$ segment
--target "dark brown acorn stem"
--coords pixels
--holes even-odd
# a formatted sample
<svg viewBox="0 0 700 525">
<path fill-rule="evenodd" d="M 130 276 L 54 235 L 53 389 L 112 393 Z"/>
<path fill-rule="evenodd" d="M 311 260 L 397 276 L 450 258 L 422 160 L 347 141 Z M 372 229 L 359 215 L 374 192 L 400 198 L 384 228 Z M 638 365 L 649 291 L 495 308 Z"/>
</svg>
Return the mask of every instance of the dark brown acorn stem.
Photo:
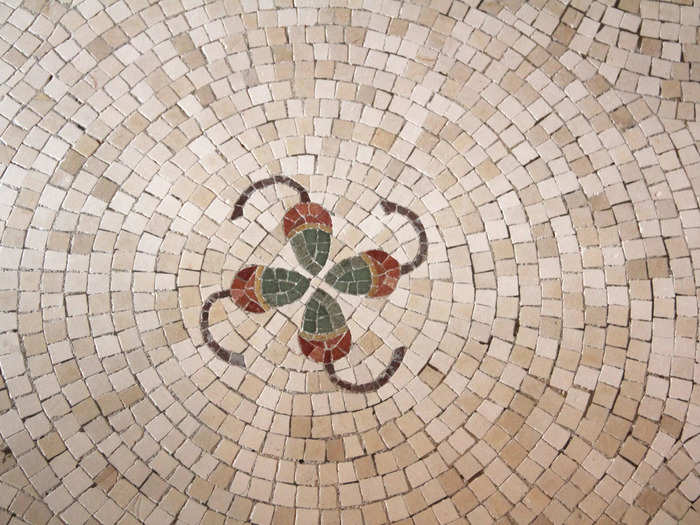
<svg viewBox="0 0 700 525">
<path fill-rule="evenodd" d="M 214 351 L 215 355 L 224 361 L 235 366 L 246 367 L 242 353 L 232 352 L 221 347 L 218 342 L 214 341 L 209 328 L 209 313 L 211 308 L 216 301 L 223 298 L 231 297 L 230 290 L 222 290 L 213 293 L 207 297 L 202 307 L 200 319 L 200 330 L 205 343 Z"/>
<path fill-rule="evenodd" d="M 296 190 L 299 194 L 301 202 L 310 202 L 310 198 L 305 188 L 298 183 L 287 176 L 280 175 L 276 175 L 256 182 L 247 188 L 241 195 L 235 204 L 231 219 L 235 220 L 243 215 L 243 207 L 252 194 L 254 192 L 276 183 L 285 184 Z"/>
<path fill-rule="evenodd" d="M 383 199 L 380 203 L 386 214 L 398 213 L 408 218 L 411 222 L 419 237 L 419 249 L 412 261 L 401 265 L 401 275 L 409 273 L 418 267 L 426 260 L 428 249 L 428 241 L 425 229 L 417 214 L 409 209 L 395 203 Z"/>
<path fill-rule="evenodd" d="M 393 351 L 391 361 L 385 370 L 375 379 L 366 383 L 356 384 L 343 380 L 337 377 L 333 362 L 325 363 L 325 368 L 331 381 L 336 385 L 344 389 L 358 393 L 374 391 L 385 385 L 394 374 L 402 362 L 406 349 L 405 345 L 397 348 Z"/>
</svg>

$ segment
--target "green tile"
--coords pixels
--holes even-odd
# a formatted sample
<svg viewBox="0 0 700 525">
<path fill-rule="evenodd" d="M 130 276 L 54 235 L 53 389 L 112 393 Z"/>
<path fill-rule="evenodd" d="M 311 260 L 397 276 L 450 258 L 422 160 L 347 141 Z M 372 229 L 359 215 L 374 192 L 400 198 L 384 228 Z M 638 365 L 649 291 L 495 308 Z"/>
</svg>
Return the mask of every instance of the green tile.
<svg viewBox="0 0 700 525">
<path fill-rule="evenodd" d="M 339 305 L 335 300 L 322 290 L 319 289 L 314 292 L 307 305 L 304 313 L 303 326 L 303 331 L 313 334 L 322 334 L 334 331 L 346 326 L 345 318 Z"/>
<path fill-rule="evenodd" d="M 322 230 L 315 228 L 309 228 L 294 235 L 291 240 L 291 245 L 299 263 L 312 275 L 316 275 L 320 272 L 327 261 L 330 250 L 330 234 Z"/>
<path fill-rule="evenodd" d="M 270 268 L 268 267 L 263 270 L 261 277 L 261 289 L 263 297 L 271 306 L 282 306 L 293 302 L 300 299 L 306 291 L 310 285 L 310 280 L 297 272 L 281 268 Z"/>
<path fill-rule="evenodd" d="M 342 292 L 354 295 L 365 295 L 370 291 L 372 282 L 371 270 L 369 266 L 361 256 L 355 256 L 343 260 L 330 269 L 324 280 L 330 285 Z"/>
</svg>

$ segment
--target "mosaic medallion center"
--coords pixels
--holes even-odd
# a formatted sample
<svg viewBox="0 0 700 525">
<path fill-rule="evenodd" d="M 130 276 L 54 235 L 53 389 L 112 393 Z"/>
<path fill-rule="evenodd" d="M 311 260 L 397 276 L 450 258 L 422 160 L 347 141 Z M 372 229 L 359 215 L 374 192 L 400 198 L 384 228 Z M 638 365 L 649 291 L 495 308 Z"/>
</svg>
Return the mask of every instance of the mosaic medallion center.
<svg viewBox="0 0 700 525">
<path fill-rule="evenodd" d="M 368 250 L 343 259 L 332 266 L 321 276 L 329 257 L 333 230 L 331 215 L 321 205 L 311 202 L 308 194 L 303 187 L 288 177 L 275 176 L 255 183 L 242 193 L 234 208 L 232 219 L 236 220 L 243 215 L 243 207 L 254 191 L 276 183 L 288 185 L 299 193 L 300 202 L 286 212 L 282 222 L 285 235 L 302 270 L 297 270 L 259 265 L 247 266 L 237 272 L 229 289 L 210 294 L 202 307 L 200 325 L 204 340 L 220 358 L 233 365 L 245 367 L 245 361 L 241 352 L 227 350 L 214 340 L 209 329 L 209 314 L 211 306 L 219 299 L 230 298 L 241 309 L 253 314 L 260 314 L 301 300 L 305 301 L 303 318 L 297 337 L 300 349 L 305 356 L 324 365 L 333 383 L 350 391 L 365 391 L 374 390 L 387 383 L 402 361 L 406 347 L 395 348 L 390 363 L 376 380 L 360 384 L 349 383 L 337 377 L 333 363 L 349 354 L 352 344 L 352 336 L 342 309 L 337 300 L 338 296 L 344 294 L 374 298 L 388 296 L 395 290 L 402 275 L 409 273 L 425 261 L 427 253 L 427 236 L 420 220 L 414 212 L 389 201 L 382 201 L 381 205 L 386 214 L 397 213 L 403 215 L 411 222 L 419 237 L 419 250 L 411 262 L 401 265 L 394 257 L 382 250 Z"/>
</svg>

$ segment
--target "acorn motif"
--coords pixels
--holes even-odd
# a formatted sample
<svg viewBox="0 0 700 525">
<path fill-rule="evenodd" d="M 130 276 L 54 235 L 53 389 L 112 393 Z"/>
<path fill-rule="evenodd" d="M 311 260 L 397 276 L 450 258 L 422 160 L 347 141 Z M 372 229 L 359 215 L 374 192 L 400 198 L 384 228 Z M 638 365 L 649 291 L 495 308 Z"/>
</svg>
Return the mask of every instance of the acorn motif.
<svg viewBox="0 0 700 525">
<path fill-rule="evenodd" d="M 343 260 L 330 269 L 325 278 L 326 282 L 341 292 L 356 295 L 367 295 L 371 297 L 379 297 L 391 294 L 397 286 L 401 275 L 399 262 L 387 253 L 381 250 L 370 250 Z"/>
<path fill-rule="evenodd" d="M 253 265 L 240 270 L 236 275 L 230 289 L 231 296 L 237 306 L 249 312 L 258 313 L 264 312 L 275 306 L 282 306 L 293 302 L 301 298 L 310 285 L 310 280 L 297 272 L 280 268 L 271 268 L 258 265 Z"/>
<path fill-rule="evenodd" d="M 354 392 L 376 391 L 387 383 L 399 367 L 406 352 L 405 345 L 394 349 L 389 365 L 373 380 L 361 383 L 350 382 L 338 377 L 333 362 L 349 354 L 352 337 L 341 308 L 334 298 L 320 288 L 311 295 L 303 315 L 303 327 L 298 333 L 298 341 L 303 355 L 323 364 L 331 382 L 341 388 Z M 200 327 L 203 340 L 221 359 L 230 364 L 246 368 L 244 353 L 226 350 L 214 340 L 209 328 L 211 308 L 217 300 L 230 296 L 237 306 L 249 312 L 258 313 L 269 311 L 272 307 L 286 305 L 302 297 L 311 285 L 311 280 L 294 271 L 254 265 L 242 269 L 235 276 L 229 290 L 216 291 L 208 296 L 202 307 L 200 319 Z M 396 289 L 400 276 L 411 272 L 427 259 L 428 241 L 424 226 L 416 213 L 398 204 L 382 199 L 379 203 L 386 214 L 397 213 L 406 216 L 418 234 L 419 248 L 413 260 L 402 265 L 383 250 L 370 250 L 344 260 L 334 266 L 325 277 L 325 282 L 340 292 L 371 297 L 382 297 L 390 294 Z M 234 206 L 230 219 L 235 220 L 243 216 L 243 207 L 254 192 L 274 184 L 284 184 L 298 192 L 300 202 L 284 214 L 283 228 L 299 263 L 315 277 L 322 270 L 330 254 L 332 223 L 330 214 L 321 205 L 310 202 L 310 196 L 303 186 L 284 175 L 275 175 L 256 182 L 243 191 Z"/>
<path fill-rule="evenodd" d="M 309 300 L 304 313 L 303 327 L 298 335 L 298 339 L 301 351 L 308 357 L 320 363 L 329 363 L 337 360 L 348 354 L 352 343 L 350 331 L 347 326 L 346 321 L 339 305 L 333 298 L 321 289 L 317 289 Z"/>
<path fill-rule="evenodd" d="M 330 215 L 322 206 L 311 202 L 301 202 L 286 212 L 283 219 L 283 226 L 286 237 L 291 240 L 292 248 L 300 264 L 312 275 L 317 275 L 326 263 L 330 250 L 330 241 L 332 230 L 332 223 Z"/>
</svg>

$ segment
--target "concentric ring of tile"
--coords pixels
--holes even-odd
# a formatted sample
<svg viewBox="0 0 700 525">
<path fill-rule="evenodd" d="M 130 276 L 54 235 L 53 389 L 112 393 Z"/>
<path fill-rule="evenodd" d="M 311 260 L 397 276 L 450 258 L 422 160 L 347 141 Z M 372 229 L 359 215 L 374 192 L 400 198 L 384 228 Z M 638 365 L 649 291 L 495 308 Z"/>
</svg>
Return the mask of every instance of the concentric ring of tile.
<svg viewBox="0 0 700 525">
<path fill-rule="evenodd" d="M 553 0 L 543 5 L 536 1 L 515 0 L 507 2 L 484 0 L 478 4 L 481 9 L 496 15 L 505 8 L 516 18 L 515 26 L 521 30 L 530 26 L 535 30 L 531 36 L 539 43 L 548 42 L 550 51 L 572 69 L 579 68 L 579 74 L 586 76 L 598 73 L 622 93 L 642 95 L 653 108 L 654 113 L 666 118 L 697 122 L 697 107 L 700 102 L 698 59 L 698 27 L 700 23 L 700 3 L 689 0 L 623 0 L 616 2 Z"/>
<path fill-rule="evenodd" d="M 503 10 L 498 19 L 458 4 L 429 8 L 399 3 L 353 9 L 306 7 L 241 13 L 227 3 L 141 5 L 80 3 L 71 11 L 52 3 L 39 18 L 24 8 L 3 8 L 3 38 L 22 37 L 3 57 L 2 125 L 7 164 L 2 177 L 2 321 L 0 433 L 18 464 L 2 475 L 4 506 L 30 522 L 53 513 L 66 522 L 134 520 L 289 522 L 331 523 L 352 518 L 364 523 L 551 520 L 695 520 L 699 487 L 696 386 L 698 204 L 694 189 L 698 158 L 693 128 L 659 121 L 642 99 L 628 100 L 579 68 L 569 70 Z M 210 292 L 227 288 L 240 268 L 253 264 L 298 267 L 280 224 L 284 212 L 298 201 L 296 193 L 280 185 L 255 193 L 238 221 L 230 221 L 233 203 L 251 183 L 274 174 L 290 175 L 333 215 L 331 262 L 376 247 L 406 263 L 417 249 L 415 234 L 402 216 L 385 216 L 378 202 L 386 198 L 418 213 L 430 241 L 426 264 L 400 279 L 397 291 L 384 299 L 339 298 L 356 347 L 336 365 L 341 378 L 365 382 L 388 364 L 394 346 L 406 345 L 408 354 L 390 382 L 373 393 L 341 391 L 294 345 L 304 301 L 254 317 L 222 301 L 212 308 L 212 331 L 224 347 L 244 350 L 246 369 L 218 361 L 201 339 L 198 313 Z"/>
</svg>

